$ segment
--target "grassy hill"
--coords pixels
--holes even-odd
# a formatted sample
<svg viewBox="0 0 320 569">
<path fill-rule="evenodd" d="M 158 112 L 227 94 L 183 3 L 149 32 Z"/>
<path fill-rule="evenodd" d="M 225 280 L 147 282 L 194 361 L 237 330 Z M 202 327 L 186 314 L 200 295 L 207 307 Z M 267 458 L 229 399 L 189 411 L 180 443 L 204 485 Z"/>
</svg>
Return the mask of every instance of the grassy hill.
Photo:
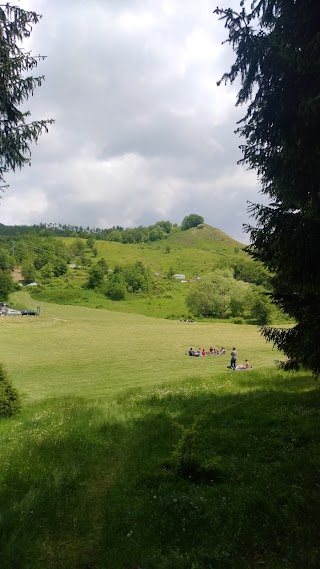
<svg viewBox="0 0 320 569">
<path fill-rule="evenodd" d="M 142 261 L 150 268 L 152 272 L 165 273 L 172 267 L 176 273 L 185 273 L 187 278 L 191 278 L 195 275 L 213 270 L 217 266 L 233 261 L 239 258 L 249 258 L 243 250 L 244 246 L 219 230 L 204 224 L 199 228 L 192 228 L 186 231 L 176 231 L 169 235 L 167 239 L 147 244 L 125 244 L 108 241 L 95 241 L 98 252 L 97 260 L 103 256 L 112 269 L 116 264 L 132 263 L 136 261 Z M 65 244 L 71 244 L 76 238 L 62 238 Z M 170 246 L 170 253 L 166 251 Z"/>
<path fill-rule="evenodd" d="M 250 258 L 243 250 L 243 245 L 228 236 L 219 230 L 204 224 L 197 228 L 192 228 L 186 231 L 177 230 L 168 235 L 168 239 L 142 244 L 126 244 L 108 241 L 97 240 L 95 244 L 97 251 L 96 258 L 88 249 L 86 254 L 93 264 L 103 257 L 111 269 L 118 265 L 122 265 L 142 261 L 150 270 L 151 274 L 159 274 L 154 278 L 155 286 L 154 294 L 146 295 L 129 295 L 128 299 L 120 302 L 115 302 L 108 299 L 103 295 L 92 291 L 86 291 L 81 288 L 87 279 L 87 268 L 69 269 L 67 275 L 53 280 L 43 291 L 33 291 L 34 298 L 40 301 L 48 301 L 69 304 L 82 304 L 86 306 L 95 307 L 124 312 L 134 312 L 147 315 L 165 318 L 180 318 L 187 317 L 189 313 L 185 305 L 185 299 L 195 276 L 202 276 L 218 268 L 235 266 L 239 261 Z M 173 280 L 169 282 L 166 277 L 169 271 L 180 274 L 184 274 L 188 282 L 182 283 Z M 59 238 L 69 247 L 76 238 Z"/>
</svg>

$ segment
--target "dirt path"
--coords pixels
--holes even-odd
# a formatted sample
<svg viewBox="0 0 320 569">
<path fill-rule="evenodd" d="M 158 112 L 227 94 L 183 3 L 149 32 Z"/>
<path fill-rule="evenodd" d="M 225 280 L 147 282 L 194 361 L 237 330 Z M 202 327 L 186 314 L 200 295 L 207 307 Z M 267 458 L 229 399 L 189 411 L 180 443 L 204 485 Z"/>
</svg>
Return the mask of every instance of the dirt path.
<svg viewBox="0 0 320 569">
<path fill-rule="evenodd" d="M 23 277 L 20 268 L 15 268 L 11 273 L 11 275 L 14 281 L 19 282 L 23 281 Z"/>
</svg>

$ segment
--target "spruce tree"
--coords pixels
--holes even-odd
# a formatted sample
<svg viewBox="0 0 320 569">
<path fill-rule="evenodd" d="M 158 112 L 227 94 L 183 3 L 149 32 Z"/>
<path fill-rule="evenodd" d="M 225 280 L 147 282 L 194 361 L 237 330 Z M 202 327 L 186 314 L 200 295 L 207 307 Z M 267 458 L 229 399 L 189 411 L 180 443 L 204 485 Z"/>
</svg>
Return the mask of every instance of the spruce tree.
<svg viewBox="0 0 320 569">
<path fill-rule="evenodd" d="M 30 37 L 33 25 L 38 23 L 41 16 L 35 12 L 27 11 L 9 4 L 0 4 L 0 188 L 4 189 L 5 175 L 10 171 L 30 163 L 31 154 L 30 149 L 30 144 L 37 141 L 41 133 L 47 130 L 52 120 L 29 121 L 30 112 L 19 108 L 33 93 L 36 87 L 41 86 L 44 79 L 43 75 L 34 77 L 30 73 L 45 56 L 34 57 L 22 47 L 23 41 Z"/>
<path fill-rule="evenodd" d="M 266 339 L 272 341 L 288 358 L 281 366 L 288 370 L 309 369 L 317 376 L 320 372 L 320 267 L 319 262 L 320 240 L 320 19 L 319 0 L 254 0 L 250 4 L 242 0 L 238 13 L 231 9 L 216 9 L 215 13 L 223 20 L 228 33 L 227 42 L 232 46 L 236 57 L 230 71 L 224 74 L 221 81 L 233 83 L 239 76 L 241 84 L 237 97 L 237 105 L 247 104 L 245 115 L 239 123 L 236 131 L 243 139 L 241 163 L 257 172 L 261 186 L 261 192 L 269 198 L 269 205 L 249 204 L 249 212 L 255 220 L 254 224 L 246 226 L 251 242 L 249 249 L 252 256 L 263 263 L 272 273 L 272 299 L 297 322 L 291 329 L 264 327 L 262 332 Z"/>
</svg>

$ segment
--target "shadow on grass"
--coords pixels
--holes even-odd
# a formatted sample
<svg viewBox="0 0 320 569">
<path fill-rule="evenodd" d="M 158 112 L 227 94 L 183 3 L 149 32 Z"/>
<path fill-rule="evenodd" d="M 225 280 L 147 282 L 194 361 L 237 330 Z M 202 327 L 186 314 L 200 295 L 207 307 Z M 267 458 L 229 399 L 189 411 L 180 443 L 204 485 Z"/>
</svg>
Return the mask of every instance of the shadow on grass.
<svg viewBox="0 0 320 569">
<path fill-rule="evenodd" d="M 290 381 L 279 375 L 277 382 L 261 375 L 257 389 L 236 393 L 215 393 L 207 386 L 184 384 L 175 388 L 157 389 L 146 394 L 138 391 L 107 407 L 90 405 L 80 400 L 55 400 L 37 407 L 7 428 L 3 435 L 5 450 L 1 470 L 0 502 L 2 506 L 1 529 L 2 568 L 149 569 L 181 569 L 266 567 L 317 568 L 319 559 L 318 530 L 319 526 L 320 440 L 318 425 L 320 400 L 319 389 L 307 378 Z M 252 377 L 237 377 L 240 390 L 252 385 Z"/>
</svg>

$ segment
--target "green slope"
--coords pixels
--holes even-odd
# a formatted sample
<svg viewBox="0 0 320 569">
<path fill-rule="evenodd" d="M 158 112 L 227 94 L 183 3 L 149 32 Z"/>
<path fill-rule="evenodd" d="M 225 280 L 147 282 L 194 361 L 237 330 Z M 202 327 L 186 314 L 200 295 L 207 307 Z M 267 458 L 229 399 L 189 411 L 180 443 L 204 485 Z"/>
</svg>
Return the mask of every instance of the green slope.
<svg viewBox="0 0 320 569">
<path fill-rule="evenodd" d="M 233 239 L 221 231 L 205 224 L 199 228 L 192 228 L 186 231 L 176 231 L 169 235 L 167 239 L 149 244 L 125 244 L 108 241 L 96 241 L 98 252 L 97 260 L 103 256 L 111 268 L 118 264 L 132 263 L 138 260 L 142 261 L 154 273 L 164 274 L 171 268 L 177 273 L 183 273 L 189 279 L 196 275 L 210 272 L 217 267 L 232 265 L 237 259 L 247 257 L 247 255 L 243 250 L 244 245 Z M 66 244 L 70 244 L 75 238 L 62 238 Z M 171 252 L 166 252 L 169 246 Z"/>
<path fill-rule="evenodd" d="M 91 258 L 92 264 L 96 263 L 99 259 L 104 258 L 111 269 L 118 265 L 122 265 L 142 261 L 154 276 L 156 287 L 151 296 L 140 295 L 130 295 L 125 301 L 115 302 L 94 291 L 86 291 L 82 288 L 88 277 L 87 268 L 69 269 L 67 275 L 52 280 L 42 291 L 38 290 L 32 292 L 34 299 L 41 302 L 46 301 L 64 304 L 75 304 L 124 312 L 136 313 L 163 318 L 188 318 L 189 312 L 185 305 L 185 298 L 191 287 L 195 276 L 203 276 L 218 268 L 233 267 L 242 259 L 248 258 L 247 253 L 243 250 L 244 246 L 221 231 L 208 225 L 204 224 L 196 228 L 191 228 L 187 231 L 177 230 L 171 233 L 167 239 L 150 243 L 125 244 L 109 241 L 96 240 L 97 255 L 95 258 L 88 248 L 85 255 Z M 183 283 L 179 281 L 166 279 L 168 272 L 183 274 L 187 282 Z M 69 247 L 76 238 L 68 237 L 59 237 Z M 41 285 L 41 276 L 37 280 Z"/>
</svg>

